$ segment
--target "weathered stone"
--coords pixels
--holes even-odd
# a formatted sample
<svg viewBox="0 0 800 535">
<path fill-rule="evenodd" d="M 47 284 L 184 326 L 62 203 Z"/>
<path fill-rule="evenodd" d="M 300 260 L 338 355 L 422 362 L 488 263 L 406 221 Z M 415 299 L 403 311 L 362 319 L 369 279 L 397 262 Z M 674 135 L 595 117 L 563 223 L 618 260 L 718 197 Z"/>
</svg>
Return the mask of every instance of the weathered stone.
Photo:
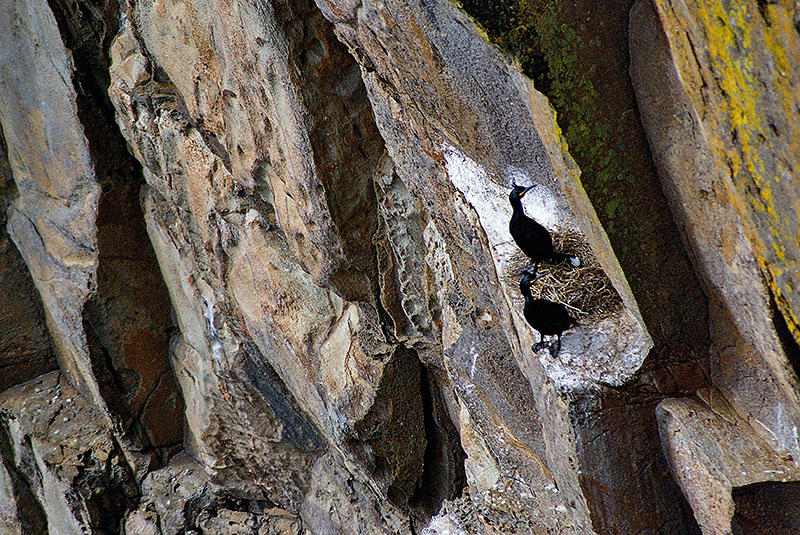
<svg viewBox="0 0 800 535">
<path fill-rule="evenodd" d="M 11 475 L 3 463 L 0 463 L 0 532 L 10 535 L 22 535 L 22 529 L 29 526 L 22 526 L 22 520 L 24 516 L 19 514 L 19 510 L 14 491 L 14 482 Z"/>
<path fill-rule="evenodd" d="M 95 288 L 86 303 L 83 315 L 93 371 L 102 395 L 117 424 L 128 433 L 133 441 L 148 446 L 162 447 L 179 443 L 182 437 L 182 401 L 168 363 L 169 332 L 172 328 L 169 298 L 148 238 L 139 201 L 139 193 L 143 180 L 140 166 L 130 154 L 113 118 L 113 108 L 108 96 L 110 58 L 108 52 L 111 41 L 118 31 L 117 4 L 112 0 L 98 2 L 90 8 L 81 0 L 55 0 L 50 3 L 72 63 L 72 80 L 76 93 L 77 113 L 86 138 L 95 175 L 102 188 L 96 215 L 98 257 Z M 151 403 L 155 397 L 164 402 L 158 412 L 153 411 Z"/>
<path fill-rule="evenodd" d="M 362 483 L 352 478 L 339 459 L 331 455 L 327 455 L 320 458 L 313 468 L 312 487 L 300 512 L 305 524 L 311 533 L 322 533 L 334 535 L 360 533 L 367 535 L 387 533 L 406 533 L 413 529 L 407 516 L 399 509 L 389 503 L 381 504 L 372 492 Z"/>
<path fill-rule="evenodd" d="M 468 532 L 460 528 L 454 520 L 448 516 L 438 516 L 433 518 L 431 522 L 422 532 L 423 535 L 467 535 Z"/>
<path fill-rule="evenodd" d="M 790 461 L 777 455 L 752 427 L 742 420 L 718 392 L 711 390 L 698 391 L 701 399 L 669 399 L 661 403 L 656 411 L 664 447 L 672 471 L 689 501 L 700 526 L 706 534 L 731 534 L 734 511 L 733 489 L 764 481 L 797 481 L 800 477 L 800 470 Z"/>
<path fill-rule="evenodd" d="M 261 519 L 261 527 L 259 528 L 258 535 L 300 535 L 302 528 L 302 522 L 298 517 L 278 508 L 273 508 L 268 511 L 266 519 Z"/>
<path fill-rule="evenodd" d="M 188 501 L 200 495 L 208 484 L 208 478 L 201 465 L 183 453 L 172 458 L 167 466 L 161 469 L 150 473 L 142 484 L 142 506 L 131 514 L 126 522 L 148 522 L 149 515 L 148 510 L 155 511 L 161 535 L 175 535 L 184 531 L 186 526 L 186 505 Z M 125 534 L 134 535 L 135 531 Z M 130 520 L 135 517 L 142 520 Z"/>
<path fill-rule="evenodd" d="M 125 535 L 163 535 L 158 523 L 159 517 L 155 512 L 138 509 L 130 513 L 126 518 L 122 533 Z"/>
<path fill-rule="evenodd" d="M 621 385 L 638 369 L 650 346 L 634 301 L 582 189 L 568 155 L 565 159 L 548 104 L 519 74 L 508 69 L 496 53 L 476 35 L 470 22 L 449 3 L 364 2 L 354 21 L 335 18 L 338 34 L 361 64 L 379 128 L 400 179 L 422 207 L 427 253 L 442 311 L 442 339 L 446 365 L 460 400 L 477 425 L 476 441 L 464 441 L 470 484 L 478 480 L 486 493 L 515 485 L 510 475 L 516 469 L 530 475 L 539 497 L 557 480 L 560 489 L 576 507 L 555 522 L 551 513 L 544 522 L 566 530 L 572 522 L 589 530 L 589 505 L 582 499 L 574 465 L 568 462 L 569 448 L 545 451 L 544 444 L 555 436 L 575 436 L 567 417 L 552 415 L 569 407 L 569 401 L 561 401 L 547 410 L 544 393 L 551 389 L 539 361 L 516 348 L 533 345 L 533 334 L 520 315 L 507 312 L 519 290 L 504 281 L 512 270 L 513 245 L 506 231 L 510 214 L 506 189 L 513 180 L 539 183 L 540 196 L 530 193 L 528 209 L 553 229 L 582 235 L 598 253 L 599 261 L 626 304 L 609 325 L 612 336 L 586 350 L 594 324 L 565 337 L 562 349 L 563 361 L 580 360 L 583 365 L 563 366 L 549 376 L 562 390 L 587 390 L 595 381 Z M 509 435 L 500 443 L 485 438 L 493 425 L 488 417 L 504 419 Z M 510 358 L 514 354 L 538 401 L 524 401 L 526 388 Z M 515 419 L 542 422 L 544 427 L 517 426 Z M 494 476 L 501 457 L 515 459 Z M 542 503 L 524 502 L 533 510 L 549 508 Z M 519 459 L 507 453 L 519 447 Z M 462 438 L 468 434 L 460 417 Z M 319 2 L 322 12 L 331 9 Z"/>
<path fill-rule="evenodd" d="M 331 286 L 347 298 L 365 299 L 374 262 L 370 241 L 375 215 L 369 204 L 375 204 L 369 181 L 372 169 L 381 155 L 382 140 L 376 133 L 356 67 L 308 0 L 291 4 L 229 6 L 220 10 L 216 2 L 199 3 L 190 9 L 177 6 L 169 13 L 145 2 L 133 5 L 130 15 L 145 48 L 157 61 L 164 74 L 173 82 L 189 116 L 200 121 L 199 128 L 238 183 L 249 189 L 269 187 L 269 194 L 293 254 L 318 283 Z M 251 84 L 253 77 L 267 81 L 263 87 Z M 220 29 L 211 36 L 209 29 Z M 292 175 L 291 181 L 281 179 Z"/>
<path fill-rule="evenodd" d="M 786 273 L 795 272 L 798 245 L 785 243 L 797 218 L 797 179 L 790 162 L 799 154 L 793 130 L 798 122 L 797 95 L 791 89 L 800 75 L 797 61 L 800 39 L 788 26 L 797 9 L 781 3 L 765 6 L 752 2 L 706 4 L 639 1 L 631 12 L 631 71 L 651 147 L 677 222 L 684 228 L 696 267 L 709 296 L 712 348 L 710 366 L 712 383 L 772 449 L 799 462 L 800 446 L 795 430 L 800 423 L 796 361 L 797 352 L 794 301 L 798 298 L 791 282 L 786 286 Z M 730 514 L 720 511 L 720 520 L 697 519 L 730 531 Z M 712 508 L 694 491 L 690 499 L 695 510 Z M 724 507 L 733 507 L 728 492 Z"/>
<path fill-rule="evenodd" d="M 179 380 L 190 398 L 208 400 L 189 406 L 190 445 L 208 466 L 220 467 L 225 440 L 211 438 L 219 432 L 206 402 L 217 407 L 231 407 L 213 399 L 214 385 L 221 389 L 234 388 L 227 377 L 235 371 L 235 354 L 257 352 L 256 362 L 266 358 L 288 388 L 332 443 L 342 448 L 373 477 L 383 496 L 398 488 L 401 501 L 411 498 L 422 470 L 408 471 L 405 466 L 421 467 L 425 448 L 419 373 L 403 376 L 398 384 L 387 370 L 406 353 L 384 337 L 371 284 L 345 282 L 352 276 L 334 267 L 337 243 L 327 238 L 324 247 L 311 235 L 314 255 L 331 253 L 316 267 L 310 265 L 304 245 L 298 250 L 292 221 L 297 205 L 281 191 L 297 186 L 277 164 L 255 182 L 236 162 L 229 163 L 207 141 L 202 105 L 193 94 L 183 99 L 184 74 L 176 73 L 175 87 L 163 82 L 160 90 L 172 96 L 165 102 L 154 99 L 144 49 L 131 30 L 125 28 L 111 50 L 114 57 L 112 93 L 122 129 L 146 169 L 145 211 L 151 238 L 163 269 L 185 342 L 175 363 Z M 370 261 L 357 256 L 365 252 L 356 235 L 345 253 L 355 270 L 375 280 L 376 261 L 371 239 L 377 219 L 373 194 L 353 196 L 359 184 L 337 184 L 337 166 L 330 162 L 318 170 L 327 185 L 331 216 L 337 232 L 366 236 Z M 270 124 L 293 131 L 276 136 L 268 148 L 284 151 L 282 136 L 310 136 L 316 147 L 329 139 L 304 123 L 290 124 L 292 100 L 279 120 L 267 105 Z M 348 123 L 355 128 L 364 120 L 363 86 L 345 77 L 337 88 L 356 108 L 338 104 L 324 113 L 352 113 Z M 372 166 L 369 155 L 380 148 L 380 140 L 366 137 L 347 172 L 368 177 L 368 191 L 372 192 Z M 164 48 L 163 35 L 144 33 L 144 43 L 169 70 L 175 49 Z M 275 40 L 287 40 L 274 15 L 264 14 L 267 18 L 254 20 Z M 321 446 L 310 427 L 294 436 L 307 438 L 290 446 L 317 452 Z M 280 449 L 282 440 L 293 442 L 292 434 L 283 432 L 285 423 L 273 422 L 272 445 Z M 351 133 L 335 137 L 342 146 L 325 148 L 329 157 L 355 143 Z M 315 68 L 325 73 L 323 62 L 337 61 L 342 55 L 335 40 L 330 43 L 332 57 L 319 58 Z M 325 233 L 327 206 L 314 217 L 315 227 Z M 283 505 L 297 503 L 302 486 L 290 492 L 291 502 L 269 495 Z M 301 102 L 312 110 L 320 96 L 309 93 Z M 298 458 L 294 460 L 298 482 L 307 477 Z M 157 26 L 159 22 L 143 7 L 139 16 Z M 283 102 L 285 87 L 274 87 L 276 102 Z M 398 429 L 405 429 L 412 440 L 397 441 Z M 316 192 L 304 218 L 315 212 Z M 319 288 L 320 278 L 331 281 L 331 289 Z M 339 294 L 367 299 L 355 302 L 343 300 Z M 247 409 L 251 423 L 264 418 Z M 285 492 L 272 482 L 268 492 Z M 322 80 L 311 77 L 307 91 Z M 249 452 L 241 451 L 242 459 L 252 459 Z M 382 388 L 391 393 L 388 398 L 378 392 Z M 311 24 L 317 15 L 309 14 L 306 21 Z M 193 38 L 203 38 L 199 27 Z M 213 260 L 220 253 L 227 261 Z M 316 31 L 331 32 L 324 25 Z M 242 337 L 253 341 L 243 345 Z"/>
<path fill-rule="evenodd" d="M 626 2 L 610 7 L 571 48 L 589 47 L 572 70 L 533 76 L 561 100 L 575 84 L 609 82 L 586 117 L 553 112 L 548 102 L 456 4 L 445 0 L 197 0 L 189 3 L 142 0 L 49 0 L 49 5 L 5 0 L 9 17 L 0 29 L 0 119 L 9 138 L 9 169 L 17 185 L 1 192 L 13 202 L 9 227 L 38 288 L 62 369 L 0 394 L 0 528 L 13 533 L 237 534 L 241 535 L 587 533 L 696 533 L 692 510 L 706 531 L 745 532 L 755 525 L 790 532 L 795 521 L 796 469 L 791 429 L 800 404 L 791 357 L 791 276 L 779 256 L 764 255 L 762 224 L 780 233 L 788 204 L 775 203 L 777 218 L 755 216 L 737 194 L 750 178 L 737 175 L 707 205 L 681 177 L 662 178 L 679 226 L 668 220 L 642 139 L 623 73 Z M 609 293 L 602 314 L 578 310 L 578 325 L 564 333 L 560 355 L 527 349 L 539 338 L 522 317 L 517 271 L 525 265 L 508 233 L 510 183 L 538 184 L 525 198 L 525 210 L 581 253 L 581 270 L 546 263 L 540 270 L 567 275 L 590 271 Z M 598 221 L 566 146 L 583 120 L 603 136 L 598 146 L 623 149 L 630 172 L 613 177 L 642 210 L 630 219 L 601 204 Z M 723 144 L 681 146 L 684 169 L 715 166 L 715 150 L 741 149 L 758 136 L 752 125 L 727 121 L 719 98 L 713 110 L 694 115 L 696 138 L 711 126 Z M 580 0 L 570 15 L 555 12 L 562 3 L 499 0 L 483 7 L 512 16 L 521 43 L 529 30 L 580 24 L 590 2 Z M 681 65 L 651 38 L 634 55 L 634 76 L 658 76 Z M 673 123 L 669 97 L 658 108 L 639 91 L 646 127 L 665 122 L 664 138 L 680 141 L 685 123 Z M 703 71 L 722 57 L 702 18 L 686 23 Z M 684 301 L 678 284 L 688 268 L 675 228 L 687 229 L 687 242 L 712 308 L 689 278 Z M 547 42 L 565 31 L 531 36 L 524 73 L 563 43 Z M 639 7 L 633 13 L 634 41 L 669 25 Z M 614 173 L 587 160 L 586 144 L 575 152 L 594 186 Z M 757 5 L 770 29 L 786 6 Z M 729 406 L 697 391 L 712 381 Z M 29 330 L 28 300 L 20 303 L 20 333 Z M 765 114 L 785 108 L 767 97 L 755 107 Z M 663 176 L 666 148 L 650 139 Z M 592 62 L 610 42 L 613 65 Z M 657 65 L 641 65 L 640 51 L 659 52 Z M 742 49 L 730 54 L 751 72 Z M 709 316 L 714 350 L 707 360 Z"/>
<path fill-rule="evenodd" d="M 177 535 L 185 533 L 203 533 L 219 535 L 300 535 L 303 524 L 299 517 L 268 502 L 247 497 L 247 489 L 243 492 L 211 482 L 203 467 L 185 454 L 181 453 L 173 457 L 165 468 L 151 472 L 144 481 L 142 487 L 143 493 L 141 506 L 127 515 L 125 535 L 148 535 L 152 532 L 161 535 Z"/>
<path fill-rule="evenodd" d="M 0 367 L 3 371 L 0 381 L 0 391 L 33 378 L 38 375 L 54 370 L 57 366 L 46 328 L 43 308 L 26 266 L 19 252 L 6 232 L 7 208 L 16 192 L 6 150 L 5 141 L 0 127 L 0 293 L 4 296 L 0 303 L 0 330 L 3 334 L 0 343 Z"/>
<path fill-rule="evenodd" d="M 72 9 L 64 2 L 52 2 L 56 17 L 46 3 L 15 7 L 17 23 L 3 48 L 11 65 L 20 63 L 18 71 L 4 70 L 5 92 L 3 120 L 8 122 L 11 166 L 19 194 L 11 208 L 9 231 L 19 241 L 42 298 L 61 366 L 69 378 L 104 413 L 137 444 L 134 449 L 175 444 L 181 440 L 181 400 L 169 369 L 167 332 L 171 325 L 169 301 L 149 247 L 138 203 L 139 170 L 125 148 L 123 139 L 105 113 L 108 104 L 103 85 L 109 77 L 103 47 L 117 29 L 108 19 L 116 7 L 113 3 L 102 4 L 103 11 Z M 156 396 L 165 402 L 156 414 L 146 402 Z M 35 70 L 36 78 L 25 78 L 25 68 Z M 32 31 L 45 45 L 25 37 Z M 43 91 L 53 98 L 39 98 Z"/>
<path fill-rule="evenodd" d="M 19 195 L 9 208 L 8 230 L 26 262 L 42 299 L 49 329 L 61 368 L 84 395 L 99 407 L 105 406 L 92 373 L 81 317 L 83 305 L 95 283 L 94 277 L 97 264 L 97 240 L 94 222 L 99 192 L 86 139 L 78 120 L 69 57 L 60 37 L 54 17 L 45 1 L 21 2 L 5 0 L 0 28 L 3 41 L 0 53 L 0 119 L 7 144 L 9 161 Z"/>
<path fill-rule="evenodd" d="M 118 529 L 124 512 L 136 503 L 138 491 L 133 473 L 118 443 L 107 427 L 105 416 L 75 390 L 60 372 L 52 372 L 10 389 L 0 395 L 0 440 L 6 469 L 15 472 L 14 498 L 18 509 L 23 508 L 28 517 L 27 524 L 32 533 L 41 533 L 42 528 L 52 533 L 76 534 L 91 533 L 111 533 Z"/>
<path fill-rule="evenodd" d="M 797 142 L 800 97 L 796 90 L 800 73 L 800 38 L 795 27 L 799 8 L 791 2 L 760 3 L 753 0 L 727 5 L 723 3 L 674 5 L 669 2 L 656 2 L 658 25 L 671 41 L 668 48 L 655 41 L 660 53 L 671 56 L 670 67 L 681 76 L 675 97 L 690 107 L 684 109 L 684 136 L 674 144 L 692 139 L 700 146 L 696 158 L 705 158 L 708 168 L 698 185 L 715 205 L 730 206 L 732 216 L 739 220 L 737 227 L 743 237 L 727 246 L 739 252 L 738 243 L 746 240 L 752 250 L 751 256 L 781 314 L 796 342 L 800 342 L 798 311 L 800 292 L 792 280 L 800 254 L 796 238 L 797 206 L 794 202 L 800 191 L 794 164 L 800 156 L 800 146 Z M 702 134 L 692 138 L 690 134 L 700 122 Z M 693 167 L 698 160 L 691 158 L 686 164 Z M 695 52 L 691 47 L 701 43 L 703 47 Z"/>
<path fill-rule="evenodd" d="M 391 317 L 394 324 L 394 336 L 401 340 L 406 339 L 417 346 L 421 343 L 436 344 L 436 328 L 434 324 L 437 311 L 435 303 L 429 294 L 425 250 L 419 245 L 424 242 L 422 221 L 417 199 L 411 195 L 403 181 L 398 177 L 393 162 L 386 156 L 377 170 L 374 179 L 378 208 L 386 234 L 385 239 L 392 252 L 378 258 L 380 272 L 381 300 L 384 308 Z"/>
</svg>

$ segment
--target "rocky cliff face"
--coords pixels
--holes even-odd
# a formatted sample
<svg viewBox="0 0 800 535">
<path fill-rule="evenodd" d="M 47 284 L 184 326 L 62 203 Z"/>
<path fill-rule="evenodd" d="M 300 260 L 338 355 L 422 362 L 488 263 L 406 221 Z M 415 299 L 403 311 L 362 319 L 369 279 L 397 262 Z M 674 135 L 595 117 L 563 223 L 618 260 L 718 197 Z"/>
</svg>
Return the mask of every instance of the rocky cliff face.
<svg viewBox="0 0 800 535">
<path fill-rule="evenodd" d="M 793 532 L 799 525 L 800 442 L 798 259 L 800 10 L 787 2 L 596 2 L 373 0 L 3 0 L 0 24 L 0 222 L 5 230 L 0 240 L 0 364 L 0 532 L 12 534 L 267 534 L 726 533 Z M 581 257 L 579 268 L 545 262 L 535 293 L 565 303 L 578 324 L 563 335 L 560 353 L 532 347 L 540 339 L 523 318 L 518 276 L 526 261 L 508 234 L 510 184 L 537 184 L 525 198 L 525 209 L 551 231 L 558 246 Z"/>
</svg>

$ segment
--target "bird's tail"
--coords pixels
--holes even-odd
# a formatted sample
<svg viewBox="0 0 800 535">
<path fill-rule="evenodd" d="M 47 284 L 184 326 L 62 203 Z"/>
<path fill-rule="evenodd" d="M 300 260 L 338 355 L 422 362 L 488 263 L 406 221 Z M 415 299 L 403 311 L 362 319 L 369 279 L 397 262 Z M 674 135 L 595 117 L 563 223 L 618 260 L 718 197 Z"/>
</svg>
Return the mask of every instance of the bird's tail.
<svg viewBox="0 0 800 535">
<path fill-rule="evenodd" d="M 580 259 L 576 256 L 571 255 L 562 253 L 557 253 L 555 258 L 559 261 L 568 262 L 571 266 L 576 267 L 580 267 L 581 263 Z"/>
</svg>

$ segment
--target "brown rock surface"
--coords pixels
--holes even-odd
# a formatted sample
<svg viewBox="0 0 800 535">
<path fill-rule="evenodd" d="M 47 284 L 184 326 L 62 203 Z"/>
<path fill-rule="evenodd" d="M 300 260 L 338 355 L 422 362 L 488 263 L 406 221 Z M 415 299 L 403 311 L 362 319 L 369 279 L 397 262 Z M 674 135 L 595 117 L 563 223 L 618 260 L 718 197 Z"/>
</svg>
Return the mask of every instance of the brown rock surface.
<svg viewBox="0 0 800 535">
<path fill-rule="evenodd" d="M 69 56 L 59 34 L 54 16 L 45 1 L 25 2 L 8 1 L 0 27 L 4 40 L 0 55 L 0 82 L 4 89 L 0 98 L 0 111 L 10 167 L 19 193 L 9 207 L 7 228 L 29 268 L 42 300 L 48 325 L 60 366 L 82 393 L 101 407 L 104 403 L 92 375 L 87 343 L 82 328 L 80 313 L 93 285 L 97 259 L 96 230 L 94 224 L 99 188 L 96 182 L 86 139 L 78 119 Z"/>
<path fill-rule="evenodd" d="M 799 480 L 800 472 L 790 461 L 777 455 L 746 422 L 741 419 L 719 393 L 712 390 L 698 391 L 699 399 L 670 399 L 661 403 L 656 411 L 665 451 L 674 473 L 693 509 L 698 522 L 704 533 L 733 533 L 731 525 L 735 509 L 733 494 L 735 490 L 756 483 L 767 481 L 785 482 Z"/>
<path fill-rule="evenodd" d="M 3 297 L 0 301 L 0 332 L 2 336 L 0 343 L 0 391 L 57 368 L 45 322 L 44 313 L 41 302 L 22 258 L 6 231 L 7 215 L 7 207 L 15 193 L 13 178 L 8 162 L 4 139 L 0 128 L 0 227 L 0 293 Z"/>
<path fill-rule="evenodd" d="M 0 395 L 0 445 L 6 472 L 12 477 L 18 520 L 23 533 L 50 533 L 79 534 L 89 530 L 93 533 L 112 533 L 122 520 L 123 515 L 137 502 L 139 491 L 131 468 L 118 441 L 107 427 L 105 417 L 76 391 L 60 372 L 52 372 L 10 389 Z"/>
<path fill-rule="evenodd" d="M 800 453 L 796 429 L 799 422 L 797 371 L 796 266 L 799 251 L 794 235 L 797 229 L 797 173 L 792 170 L 799 155 L 795 136 L 790 133 L 800 119 L 797 102 L 799 36 L 790 22 L 799 12 L 787 3 L 680 4 L 640 1 L 631 12 L 631 68 L 644 124 L 676 219 L 686 230 L 686 236 L 697 270 L 709 296 L 712 345 L 710 362 L 711 381 L 744 421 L 736 425 L 744 437 L 718 455 L 716 461 L 730 465 L 726 470 L 747 473 L 746 482 L 713 475 L 722 482 L 702 484 L 708 468 L 697 467 L 697 471 L 678 478 L 705 533 L 730 533 L 733 504 L 729 488 L 773 479 L 770 472 L 759 471 L 752 458 L 724 457 L 737 450 L 742 440 L 764 441 L 776 454 L 797 464 Z M 672 418 L 688 426 L 710 426 L 692 411 L 681 411 Z M 668 434 L 662 437 L 669 456 L 681 458 L 680 447 Z M 664 402 L 662 414 L 672 413 L 676 402 Z M 704 440 L 717 441 L 712 426 Z M 682 464 L 673 458 L 673 471 Z M 722 418 L 712 413 L 706 419 Z"/>
<path fill-rule="evenodd" d="M 625 166 L 648 183 L 624 182 L 613 195 L 631 192 L 642 213 L 618 219 L 596 192 L 603 179 L 591 175 L 590 201 L 549 102 L 456 4 L 445 0 L 194 0 L 190 2 L 139 0 L 0 0 L 8 16 L 0 21 L 0 122 L 8 149 L 0 157 L 8 233 L 22 254 L 0 261 L 0 288 L 14 300 L 0 319 L 0 362 L 23 366 L 0 395 L 0 530 L 4 533 L 244 534 L 253 535 L 584 533 L 696 533 L 728 533 L 745 533 L 752 525 L 789 530 L 796 520 L 798 395 L 794 363 L 791 209 L 794 190 L 791 124 L 779 116 L 764 133 L 733 89 L 743 89 L 764 117 L 795 112 L 775 91 L 791 94 L 795 41 L 788 4 L 704 7 L 722 21 L 691 19 L 666 1 L 637 2 L 631 18 L 631 71 L 654 160 L 675 220 L 668 216 L 635 113 L 618 118 L 626 137 L 604 146 L 624 149 Z M 523 318 L 518 282 L 524 263 L 508 232 L 510 186 L 513 182 L 538 185 L 525 198 L 525 209 L 582 258 L 580 269 L 546 263 L 536 291 L 562 280 L 558 296 L 579 319 L 565 334 L 559 356 L 531 348 L 540 339 Z M 597 133 L 633 102 L 619 44 L 627 41 L 623 4 L 591 12 L 609 18 L 607 41 L 590 31 L 572 69 L 591 69 L 591 81 L 612 76 L 588 119 Z M 754 40 L 774 39 L 764 62 L 787 67 L 785 82 L 750 64 Z M 689 279 L 683 303 L 676 281 L 690 269 L 677 234 L 682 233 L 703 288 Z M 514 18 L 533 2 L 504 0 L 486 8 Z M 753 172 L 782 174 L 770 191 L 782 196 L 769 211 L 764 184 Z M 616 45 L 607 71 L 590 64 L 605 42 Z M 585 1 L 570 15 L 539 23 L 579 27 Z M 41 299 L 46 333 L 25 275 L 23 261 Z M 648 235 L 648 229 L 668 229 L 637 247 L 622 238 Z M 706 359 L 706 297 L 710 305 L 712 351 Z M 49 372 L 49 335 L 61 371 Z M 569 113 L 563 121 L 573 134 L 581 119 Z M 596 291 L 604 296 L 591 307 L 579 300 Z M 736 50 L 719 46 L 718 38 L 733 35 Z M 532 36 L 534 49 L 557 34 Z M 616 89 L 625 95 L 601 113 Z M 758 16 L 746 31 L 737 17 Z M 792 510 L 776 520 L 777 503 Z"/>
</svg>

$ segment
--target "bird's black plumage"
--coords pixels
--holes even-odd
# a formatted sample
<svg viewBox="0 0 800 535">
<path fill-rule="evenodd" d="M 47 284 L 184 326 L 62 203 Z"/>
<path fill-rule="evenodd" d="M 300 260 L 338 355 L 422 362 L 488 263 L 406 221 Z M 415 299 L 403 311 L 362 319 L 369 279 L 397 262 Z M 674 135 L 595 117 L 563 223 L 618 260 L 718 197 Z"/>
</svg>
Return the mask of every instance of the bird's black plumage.
<svg viewBox="0 0 800 535">
<path fill-rule="evenodd" d="M 534 350 L 541 348 L 544 343 L 544 336 L 557 335 L 556 347 L 551 351 L 554 357 L 560 349 L 560 338 L 562 333 L 575 323 L 564 305 L 541 298 L 536 299 L 532 297 L 530 287 L 535 278 L 533 273 L 525 271 L 520 281 L 520 290 L 524 297 L 525 301 L 523 313 L 528 324 L 540 333 L 542 340 L 534 346 Z"/>
<path fill-rule="evenodd" d="M 567 261 L 574 266 L 581 265 L 577 257 L 554 251 L 552 236 L 546 228 L 533 219 L 525 215 L 521 200 L 523 195 L 536 186 L 524 187 L 515 184 L 509 196 L 509 200 L 513 209 L 513 214 L 509 224 L 509 231 L 516 244 L 533 262 L 536 268 L 540 262 L 546 260 Z"/>
</svg>

